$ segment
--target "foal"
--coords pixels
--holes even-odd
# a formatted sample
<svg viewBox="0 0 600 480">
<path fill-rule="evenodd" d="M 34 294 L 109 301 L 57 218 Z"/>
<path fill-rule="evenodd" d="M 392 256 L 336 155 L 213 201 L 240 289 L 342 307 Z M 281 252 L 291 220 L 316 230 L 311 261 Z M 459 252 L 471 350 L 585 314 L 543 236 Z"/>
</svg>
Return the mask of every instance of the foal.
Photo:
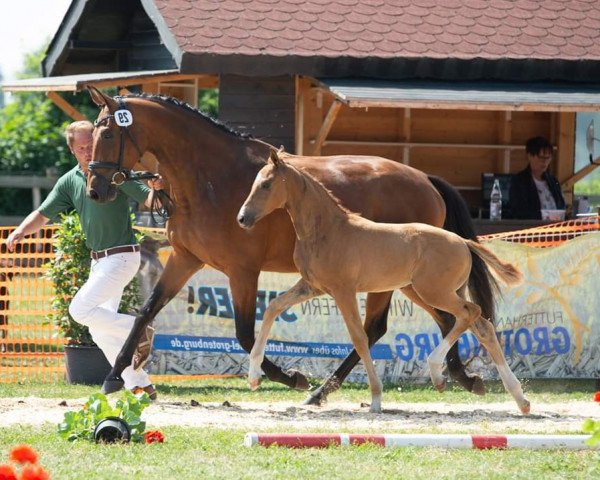
<svg viewBox="0 0 600 480">
<path fill-rule="evenodd" d="M 443 390 L 445 382 L 442 372 L 443 359 L 450 348 L 467 329 L 471 328 L 489 352 L 498 369 L 506 389 L 511 393 L 523 413 L 529 413 L 529 402 L 525 399 L 519 382 L 509 368 L 497 342 L 493 325 L 481 317 L 481 307 L 465 300 L 466 283 L 471 269 L 471 252 L 478 256 L 509 286 L 521 282 L 521 273 L 510 264 L 503 262 L 483 246 L 442 229 L 423 224 L 392 224 L 376 223 L 345 210 L 325 187 L 309 175 L 284 162 L 272 150 L 268 164 L 259 171 L 251 190 L 238 215 L 238 224 L 247 229 L 273 210 L 284 207 L 290 215 L 297 236 L 294 254 L 294 261 L 302 277 L 291 289 L 271 302 L 265 314 L 260 331 L 250 355 L 249 383 L 253 389 L 260 384 L 262 362 L 268 334 L 277 315 L 290 306 L 326 292 L 333 297 L 341 311 L 353 343 L 366 369 L 372 396 L 371 412 L 381 412 L 382 385 L 376 374 L 369 349 L 368 338 L 363 328 L 356 299 L 356 292 L 384 292 L 410 285 L 427 305 L 450 313 L 456 317 L 455 325 L 428 359 L 432 381 L 438 389 Z"/>
</svg>

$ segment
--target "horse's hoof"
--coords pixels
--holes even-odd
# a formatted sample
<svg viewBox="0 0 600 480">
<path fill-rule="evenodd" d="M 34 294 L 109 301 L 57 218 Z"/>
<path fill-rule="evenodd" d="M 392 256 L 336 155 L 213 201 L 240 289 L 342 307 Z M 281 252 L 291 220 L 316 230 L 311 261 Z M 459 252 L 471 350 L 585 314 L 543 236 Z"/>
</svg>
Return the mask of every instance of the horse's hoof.
<svg viewBox="0 0 600 480">
<path fill-rule="evenodd" d="M 440 393 L 445 391 L 446 385 L 446 379 L 442 379 L 440 382 L 434 383 L 435 388 L 440 392 Z"/>
<path fill-rule="evenodd" d="M 294 389 L 302 391 L 306 391 L 310 389 L 310 384 L 307 378 L 303 374 L 298 371 L 294 370 L 290 370 L 288 373 L 294 381 Z"/>
<path fill-rule="evenodd" d="M 258 389 L 261 383 L 261 378 L 254 378 L 248 380 L 250 388 L 254 391 Z"/>
<path fill-rule="evenodd" d="M 116 392 L 124 388 L 124 381 L 119 377 L 113 377 L 105 380 L 102 386 L 101 393 L 108 394 Z"/>
<path fill-rule="evenodd" d="M 527 415 L 530 413 L 531 406 L 529 401 L 527 400 L 525 400 L 519 404 L 519 407 L 522 413 L 522 414 Z"/>
<path fill-rule="evenodd" d="M 478 376 L 474 376 L 473 379 L 474 380 L 472 386 L 471 392 L 477 395 L 483 396 L 487 393 L 486 392 L 485 386 L 482 379 Z"/>
<path fill-rule="evenodd" d="M 307 399 L 303 402 L 303 405 L 309 405 L 321 407 L 323 404 L 325 400 L 319 391 L 318 391 L 313 395 L 309 395 Z"/>
</svg>

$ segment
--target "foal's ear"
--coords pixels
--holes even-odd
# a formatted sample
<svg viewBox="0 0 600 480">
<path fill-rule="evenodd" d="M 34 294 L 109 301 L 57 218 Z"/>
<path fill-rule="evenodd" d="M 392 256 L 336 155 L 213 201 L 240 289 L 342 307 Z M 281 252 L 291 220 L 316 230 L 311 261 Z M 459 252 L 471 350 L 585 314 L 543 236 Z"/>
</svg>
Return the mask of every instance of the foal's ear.
<svg viewBox="0 0 600 480">
<path fill-rule="evenodd" d="M 96 88 L 92 86 L 88 86 L 87 88 L 90 94 L 92 100 L 96 105 L 100 107 L 107 106 L 113 112 L 116 108 L 116 103 L 113 98 L 103 93 Z"/>
<path fill-rule="evenodd" d="M 270 153 L 269 162 L 270 162 L 275 166 L 273 167 L 278 167 L 285 162 L 279 158 L 278 152 L 274 150 L 271 150 Z"/>
</svg>

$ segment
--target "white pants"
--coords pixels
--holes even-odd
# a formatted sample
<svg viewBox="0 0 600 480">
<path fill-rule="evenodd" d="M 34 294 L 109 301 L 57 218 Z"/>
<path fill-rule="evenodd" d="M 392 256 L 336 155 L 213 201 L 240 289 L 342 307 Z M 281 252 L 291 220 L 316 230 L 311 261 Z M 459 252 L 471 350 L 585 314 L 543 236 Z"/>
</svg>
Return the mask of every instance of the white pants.
<svg viewBox="0 0 600 480">
<path fill-rule="evenodd" d="M 124 289 L 137 273 L 140 265 L 140 252 L 128 252 L 113 255 L 97 260 L 92 260 L 89 278 L 72 300 L 69 307 L 69 312 L 75 321 L 88 327 L 93 339 L 102 351 L 111 365 L 113 365 L 133 326 L 135 320 L 135 316 L 118 313 L 118 309 Z M 121 374 L 126 388 L 131 389 L 136 386 L 143 387 L 151 384 L 148 374 L 143 370 L 136 371 L 129 365 Z"/>
</svg>

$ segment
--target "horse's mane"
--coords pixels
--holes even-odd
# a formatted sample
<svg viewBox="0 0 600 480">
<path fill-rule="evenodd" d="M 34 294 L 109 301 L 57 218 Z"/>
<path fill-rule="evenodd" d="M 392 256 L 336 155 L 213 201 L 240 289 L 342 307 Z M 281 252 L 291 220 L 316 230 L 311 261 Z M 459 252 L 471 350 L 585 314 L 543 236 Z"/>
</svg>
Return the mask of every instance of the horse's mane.
<svg viewBox="0 0 600 480">
<path fill-rule="evenodd" d="M 250 139 L 255 139 L 251 134 L 238 131 L 234 129 L 230 126 L 202 112 L 201 111 L 185 102 L 173 97 L 163 95 L 140 93 L 139 94 L 133 93 L 119 97 L 125 99 L 130 98 L 140 98 L 152 101 L 166 103 L 189 111 L 197 115 L 202 119 L 211 123 L 221 130 L 241 138 Z"/>
<path fill-rule="evenodd" d="M 310 173 L 286 162 L 286 165 L 290 167 L 295 171 L 301 176 L 309 179 L 312 184 L 314 184 L 317 190 L 321 190 L 332 200 L 339 210 L 350 216 L 356 216 L 361 217 L 362 215 L 356 212 L 350 210 L 343 206 L 340 199 L 330 190 Z"/>
</svg>

